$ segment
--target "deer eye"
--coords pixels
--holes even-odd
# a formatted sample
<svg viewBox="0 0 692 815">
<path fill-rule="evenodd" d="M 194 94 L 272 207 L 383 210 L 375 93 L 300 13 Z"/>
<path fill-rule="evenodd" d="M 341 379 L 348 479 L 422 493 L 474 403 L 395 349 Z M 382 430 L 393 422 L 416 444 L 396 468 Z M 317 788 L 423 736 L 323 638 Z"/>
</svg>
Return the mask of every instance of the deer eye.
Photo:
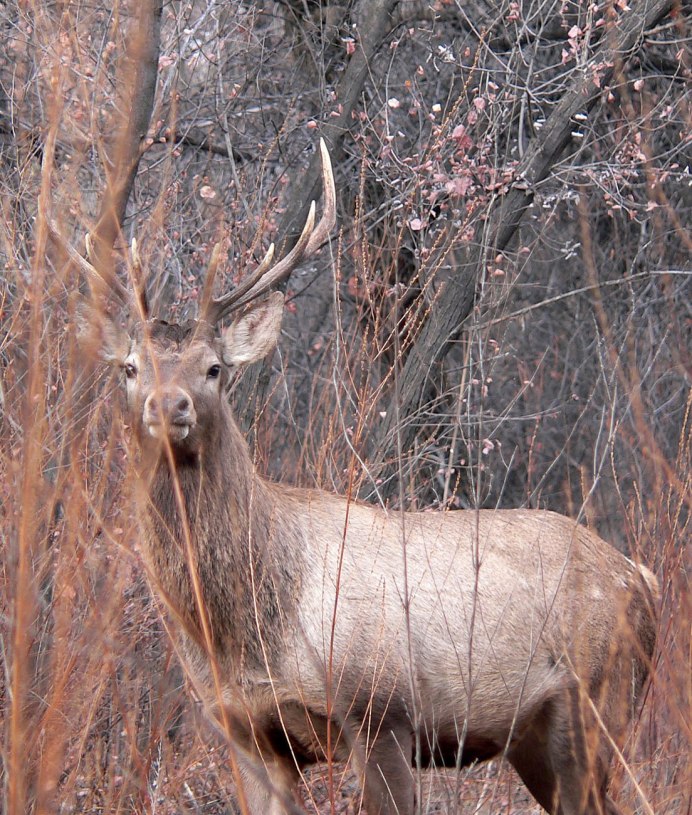
<svg viewBox="0 0 692 815">
<path fill-rule="evenodd" d="M 216 379 L 220 375 L 221 369 L 221 365 L 215 364 L 208 369 L 207 374 L 207 379 Z"/>
<path fill-rule="evenodd" d="M 124 367 L 124 371 L 127 379 L 132 379 L 136 378 L 137 374 L 137 369 L 135 365 L 131 363 L 125 363 Z"/>
</svg>

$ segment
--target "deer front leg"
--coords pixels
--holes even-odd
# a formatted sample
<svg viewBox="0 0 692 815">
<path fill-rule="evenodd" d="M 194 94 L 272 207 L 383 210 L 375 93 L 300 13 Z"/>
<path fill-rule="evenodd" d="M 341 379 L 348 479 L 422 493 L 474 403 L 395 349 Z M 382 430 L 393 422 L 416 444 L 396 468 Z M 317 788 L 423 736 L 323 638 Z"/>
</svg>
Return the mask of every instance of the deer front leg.
<svg viewBox="0 0 692 815">
<path fill-rule="evenodd" d="M 373 742 L 361 747 L 354 762 L 362 778 L 363 802 L 368 815 L 413 815 L 414 807 L 414 785 L 411 765 L 413 745 L 413 736 L 408 728 L 387 728 L 383 725 L 382 729 Z"/>
</svg>

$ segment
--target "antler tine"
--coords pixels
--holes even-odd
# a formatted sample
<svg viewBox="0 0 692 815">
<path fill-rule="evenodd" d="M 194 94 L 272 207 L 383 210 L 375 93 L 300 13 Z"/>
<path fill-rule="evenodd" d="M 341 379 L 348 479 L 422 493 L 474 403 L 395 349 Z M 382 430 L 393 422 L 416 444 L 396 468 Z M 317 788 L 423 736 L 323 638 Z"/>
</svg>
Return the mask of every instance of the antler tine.
<svg viewBox="0 0 692 815">
<path fill-rule="evenodd" d="M 145 320 L 150 316 L 150 307 L 146 289 L 146 283 L 144 277 L 143 268 L 136 238 L 133 237 L 131 243 L 132 276 L 133 280 L 134 301 L 132 304 L 138 311 L 140 319 Z"/>
<path fill-rule="evenodd" d="M 214 259 L 218 248 L 219 251 L 222 244 L 216 244 L 205 282 L 205 287 L 200 309 L 200 319 L 210 323 L 215 324 L 230 308 L 234 307 L 236 300 L 244 294 L 261 279 L 270 266 L 273 259 L 274 249 L 273 242 L 269 247 L 263 259 L 253 273 L 230 292 L 217 299 L 212 298 L 211 295 L 218 259 Z"/>
<path fill-rule="evenodd" d="M 244 305 L 262 294 L 289 274 L 303 255 L 314 226 L 315 206 L 313 202 L 300 238 L 289 254 L 271 268 L 270 264 L 273 258 L 274 244 L 271 245 L 260 265 L 251 276 L 230 292 L 217 299 L 212 300 L 203 319 L 211 323 L 215 323 L 227 313 Z"/>
<path fill-rule="evenodd" d="M 82 258 L 73 248 L 68 245 L 68 251 L 70 256 L 74 258 L 87 279 L 90 281 L 90 287 L 93 291 L 92 281 L 97 280 L 100 285 L 111 291 L 116 295 L 123 305 L 127 305 L 131 303 L 131 295 L 125 286 L 113 275 L 107 277 L 89 262 L 89 258 L 93 256 L 93 242 L 90 234 L 86 233 L 84 238 L 85 242 L 86 258 Z"/>
<path fill-rule="evenodd" d="M 221 256 L 222 248 L 221 241 L 214 245 L 211 258 L 205 274 L 204 282 L 201 294 L 199 310 L 200 320 L 209 320 L 208 312 L 214 301 L 212 294 L 217 271 Z"/>
<path fill-rule="evenodd" d="M 85 240 L 87 258 L 83 257 L 64 237 L 57 225 L 51 217 L 47 217 L 46 222 L 51 235 L 66 251 L 70 259 L 77 266 L 88 281 L 93 294 L 94 288 L 92 283 L 96 281 L 101 289 L 112 290 L 123 303 L 128 303 L 128 293 L 125 287 L 115 278 L 109 279 L 88 261 L 92 245 L 90 235 L 86 233 Z"/>
<path fill-rule="evenodd" d="M 232 303 L 221 310 L 221 316 L 231 309 L 236 309 L 265 293 L 271 288 L 288 277 L 292 271 L 306 255 L 306 248 L 314 228 L 315 214 L 315 204 L 313 200 L 303 230 L 297 242 L 291 251 L 283 259 L 259 274 L 259 269 L 253 274 L 250 282 L 254 284 L 248 287 L 243 286 L 244 291 L 236 290 L 232 292 L 233 296 Z M 218 303 L 225 298 L 221 298 Z"/>
<path fill-rule="evenodd" d="M 336 194 L 331 159 L 325 141 L 321 137 L 320 142 L 320 149 L 323 173 L 323 211 L 322 216 L 309 241 L 305 251 L 306 257 L 318 250 L 327 239 L 336 222 Z"/>
<path fill-rule="evenodd" d="M 259 267 L 235 289 L 219 298 L 208 301 L 202 311 L 202 319 L 214 324 L 227 313 L 240 307 L 263 294 L 278 283 L 287 278 L 296 266 L 319 249 L 328 237 L 336 222 L 336 198 L 332 166 L 328 150 L 323 139 L 319 139 L 322 163 L 324 195 L 323 215 L 315 228 L 315 201 L 312 202 L 305 225 L 297 242 L 291 251 L 272 267 L 273 243 Z"/>
</svg>

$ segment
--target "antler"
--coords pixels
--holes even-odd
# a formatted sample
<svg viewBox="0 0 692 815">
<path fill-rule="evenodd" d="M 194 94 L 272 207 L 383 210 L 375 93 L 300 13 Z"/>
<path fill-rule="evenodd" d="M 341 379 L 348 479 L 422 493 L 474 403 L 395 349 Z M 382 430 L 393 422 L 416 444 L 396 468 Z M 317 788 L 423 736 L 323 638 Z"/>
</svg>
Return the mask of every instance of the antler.
<svg viewBox="0 0 692 815">
<path fill-rule="evenodd" d="M 133 301 L 131 305 L 136 308 L 140 319 L 146 320 L 150 315 L 150 306 L 146 288 L 146 281 L 139 253 L 137 240 L 133 237 L 131 242 L 132 280 L 132 286 L 134 293 Z"/>
<path fill-rule="evenodd" d="M 128 293 L 124 286 L 115 278 L 110 278 L 103 274 L 91 264 L 87 258 L 93 254 L 92 242 L 88 232 L 85 236 L 86 258 L 79 254 L 63 235 L 57 224 L 49 214 L 46 219 L 50 235 L 66 252 L 88 281 L 91 288 L 98 287 L 104 290 L 112 291 L 123 303 L 128 303 Z"/>
<path fill-rule="evenodd" d="M 324 197 L 322 217 L 315 228 L 315 201 L 311 204 L 304 228 L 295 246 L 284 258 L 272 266 L 274 244 L 271 245 L 257 269 L 234 289 L 219 298 L 212 298 L 210 293 L 219 258 L 218 246 L 213 252 L 201 305 L 200 319 L 213 325 L 229 312 L 237 309 L 266 292 L 289 276 L 293 269 L 317 251 L 327 239 L 336 222 L 336 198 L 331 160 L 324 140 L 320 138 L 320 146 L 323 176 Z"/>
<path fill-rule="evenodd" d="M 113 275 L 105 275 L 89 261 L 94 255 L 93 240 L 89 233 L 85 233 L 85 257 L 79 254 L 64 237 L 54 220 L 48 215 L 47 222 L 49 233 L 65 250 L 70 258 L 79 268 L 88 282 L 91 290 L 92 298 L 99 291 L 115 295 L 120 302 L 132 311 L 138 313 L 141 319 L 146 319 L 149 314 L 149 306 L 146 294 L 145 282 L 136 239 L 133 238 L 131 246 L 132 272 L 134 295 Z"/>
<path fill-rule="evenodd" d="M 146 320 L 149 316 L 149 305 L 146 290 L 146 284 L 138 248 L 137 240 L 133 238 L 131 244 L 131 289 L 126 287 L 113 275 L 108 282 L 97 268 L 91 264 L 90 259 L 94 254 L 92 236 L 87 232 L 85 238 L 86 258 L 79 261 L 81 267 L 91 286 L 96 282 L 107 286 L 129 309 L 132 314 L 136 314 L 141 319 Z M 79 258 L 81 257 L 74 250 L 70 250 Z"/>
</svg>

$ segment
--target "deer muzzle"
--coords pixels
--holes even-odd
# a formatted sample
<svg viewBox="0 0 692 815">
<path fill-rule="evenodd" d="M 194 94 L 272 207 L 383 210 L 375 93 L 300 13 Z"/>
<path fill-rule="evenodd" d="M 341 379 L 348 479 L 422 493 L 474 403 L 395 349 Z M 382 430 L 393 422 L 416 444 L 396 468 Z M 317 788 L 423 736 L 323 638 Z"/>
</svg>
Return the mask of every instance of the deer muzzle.
<svg viewBox="0 0 692 815">
<path fill-rule="evenodd" d="M 179 442 L 184 440 L 196 423 L 196 415 L 192 398 L 185 390 L 178 386 L 174 385 L 158 389 L 149 395 L 144 403 L 143 422 L 149 434 L 156 438 L 163 439 L 167 438 L 171 442 Z"/>
</svg>

